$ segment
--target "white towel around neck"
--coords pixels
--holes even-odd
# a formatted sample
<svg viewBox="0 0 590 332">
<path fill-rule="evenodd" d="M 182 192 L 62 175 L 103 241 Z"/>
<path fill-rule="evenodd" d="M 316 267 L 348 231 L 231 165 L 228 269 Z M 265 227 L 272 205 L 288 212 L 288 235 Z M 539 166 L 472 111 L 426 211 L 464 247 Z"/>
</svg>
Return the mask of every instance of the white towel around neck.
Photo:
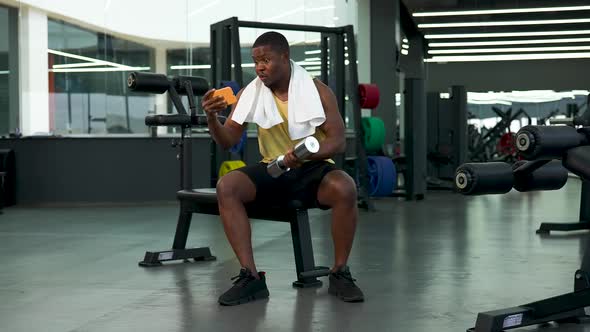
<svg viewBox="0 0 590 332">
<path fill-rule="evenodd" d="M 325 114 L 317 88 L 310 74 L 303 68 L 291 60 L 291 76 L 288 93 L 288 128 L 292 141 L 314 134 L 317 127 L 325 122 Z M 283 122 L 278 110 L 271 90 L 257 77 L 243 90 L 232 116 L 232 120 L 240 124 L 247 122 L 255 123 L 262 128 L 267 129 Z"/>
</svg>

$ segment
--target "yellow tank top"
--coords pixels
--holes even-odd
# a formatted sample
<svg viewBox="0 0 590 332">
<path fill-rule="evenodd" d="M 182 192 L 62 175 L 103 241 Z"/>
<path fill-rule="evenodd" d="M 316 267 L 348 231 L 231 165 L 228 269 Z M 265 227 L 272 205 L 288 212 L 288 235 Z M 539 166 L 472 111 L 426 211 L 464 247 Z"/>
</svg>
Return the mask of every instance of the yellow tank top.
<svg viewBox="0 0 590 332">
<path fill-rule="evenodd" d="M 267 129 L 258 127 L 258 135 L 259 151 L 263 157 L 262 162 L 267 164 L 279 156 L 285 154 L 290 149 L 303 139 L 295 140 L 291 140 L 288 128 L 288 101 L 282 101 L 273 94 L 274 99 L 280 114 L 284 122 Z M 320 142 L 325 139 L 326 135 L 320 128 L 317 128 L 315 133 L 313 136 Z M 333 163 L 332 159 L 328 161 Z"/>
</svg>

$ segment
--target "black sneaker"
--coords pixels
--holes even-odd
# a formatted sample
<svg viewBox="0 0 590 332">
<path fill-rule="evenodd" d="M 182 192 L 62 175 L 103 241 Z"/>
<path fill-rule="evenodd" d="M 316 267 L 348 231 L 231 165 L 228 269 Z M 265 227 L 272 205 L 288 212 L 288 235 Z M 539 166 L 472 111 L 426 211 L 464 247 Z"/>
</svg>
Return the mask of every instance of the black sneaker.
<svg viewBox="0 0 590 332">
<path fill-rule="evenodd" d="M 329 286 L 328 293 L 337 296 L 341 299 L 346 302 L 364 302 L 364 297 L 363 292 L 356 286 L 350 272 L 348 266 L 341 268 L 338 271 L 330 273 L 329 278 Z"/>
<path fill-rule="evenodd" d="M 246 268 L 242 268 L 239 275 L 230 279 L 235 280 L 233 285 L 230 289 L 220 296 L 218 301 L 221 305 L 234 306 L 252 301 L 269 297 L 269 292 L 265 280 L 265 272 L 259 272 L 260 279 L 256 279 L 252 274 L 250 270 Z"/>
</svg>

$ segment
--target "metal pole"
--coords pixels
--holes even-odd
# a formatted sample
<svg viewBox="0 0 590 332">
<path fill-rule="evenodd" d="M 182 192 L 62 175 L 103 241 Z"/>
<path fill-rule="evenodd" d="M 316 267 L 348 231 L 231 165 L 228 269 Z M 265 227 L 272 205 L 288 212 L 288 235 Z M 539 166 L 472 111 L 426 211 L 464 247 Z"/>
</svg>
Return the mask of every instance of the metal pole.
<svg viewBox="0 0 590 332">
<path fill-rule="evenodd" d="M 192 190 L 192 139 L 191 137 L 192 131 L 190 126 L 182 128 L 181 139 L 181 151 L 179 155 L 179 159 L 181 166 L 181 172 L 182 190 Z"/>
<path fill-rule="evenodd" d="M 352 25 L 348 25 L 344 29 L 347 40 L 349 59 L 349 63 L 348 68 L 349 72 L 350 88 L 349 100 L 352 106 L 356 139 L 356 151 L 359 188 L 358 187 L 359 204 L 369 210 L 374 210 L 370 201 L 368 192 L 369 184 L 367 157 L 365 149 L 362 140 L 364 134 L 361 123 L 361 111 L 358 90 L 358 76 L 356 58 L 356 45 L 354 35 L 354 30 Z"/>
<path fill-rule="evenodd" d="M 230 38 L 232 46 L 233 53 L 234 73 L 234 79 L 242 89 L 243 85 L 244 86 L 242 69 L 241 48 L 239 34 L 239 26 L 237 18 L 234 18 L 230 27 Z M 230 67 L 231 65 L 231 56 L 230 58 Z"/>
<path fill-rule="evenodd" d="M 328 53 L 328 35 L 322 33 L 321 42 L 321 80 L 324 84 L 328 85 L 329 84 L 328 79 L 328 58 L 329 60 Z"/>
</svg>

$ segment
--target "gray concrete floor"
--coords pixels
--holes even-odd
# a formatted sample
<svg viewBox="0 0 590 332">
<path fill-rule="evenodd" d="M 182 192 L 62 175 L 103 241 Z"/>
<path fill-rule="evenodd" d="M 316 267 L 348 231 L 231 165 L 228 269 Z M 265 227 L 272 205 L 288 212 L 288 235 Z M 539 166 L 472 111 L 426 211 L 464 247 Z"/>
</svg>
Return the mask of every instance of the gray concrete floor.
<svg viewBox="0 0 590 332">
<path fill-rule="evenodd" d="M 430 192 L 424 201 L 416 202 L 382 199 L 376 202 L 378 212 L 361 214 L 357 235 L 349 264 L 367 298 L 365 303 L 347 304 L 327 294 L 327 279 L 322 288 L 298 290 L 290 287 L 295 275 L 291 241 L 288 224 L 253 220 L 253 238 L 258 268 L 266 271 L 271 299 L 233 307 L 219 307 L 217 297 L 231 285 L 229 278 L 237 274 L 239 268 L 216 217 L 195 216 L 189 242 L 190 246 L 210 246 L 217 261 L 170 265 L 148 269 L 136 266 L 146 250 L 162 250 L 170 248 L 178 210 L 175 204 L 158 206 L 59 208 L 8 208 L 0 218 L 0 331 L 18 332 L 23 331 L 298 331 L 463 331 L 474 324 L 477 313 L 521 304 L 570 291 L 573 286 L 573 274 L 580 264 L 587 233 L 541 237 L 534 232 L 540 221 L 574 221 L 578 219 L 580 182 L 572 180 L 560 191 L 522 194 L 515 192 L 499 196 L 466 197 L 444 192 Z M 318 211 L 311 214 L 312 232 L 317 265 L 331 265 L 332 256 L 329 213 Z M 566 325 L 539 328 L 543 331 L 590 331 L 590 325 Z"/>
</svg>

